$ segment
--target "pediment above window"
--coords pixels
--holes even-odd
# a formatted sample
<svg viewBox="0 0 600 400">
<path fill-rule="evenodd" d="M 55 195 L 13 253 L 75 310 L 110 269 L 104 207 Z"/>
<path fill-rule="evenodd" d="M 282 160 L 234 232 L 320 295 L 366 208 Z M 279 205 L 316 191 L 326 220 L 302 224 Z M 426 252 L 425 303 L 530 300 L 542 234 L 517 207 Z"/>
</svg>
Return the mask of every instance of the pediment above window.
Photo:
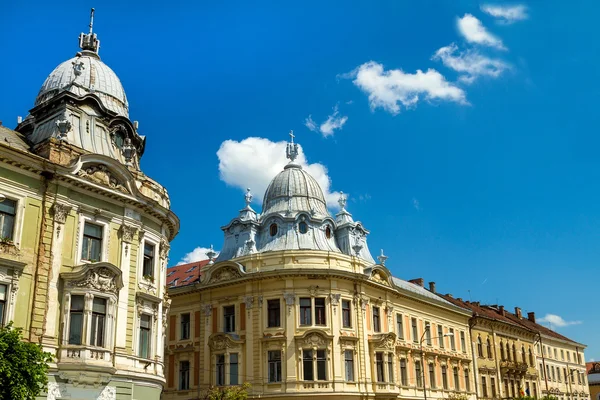
<svg viewBox="0 0 600 400">
<path fill-rule="evenodd" d="M 329 347 L 334 336 L 329 335 L 317 330 L 309 330 L 302 335 L 296 336 L 295 339 L 298 345 L 298 348 L 322 348 Z"/>
<path fill-rule="evenodd" d="M 246 274 L 242 265 L 238 263 L 228 262 L 224 262 L 215 264 L 206 269 L 202 278 L 202 284 L 210 284 L 217 283 L 234 280 L 240 278 Z"/>
<path fill-rule="evenodd" d="M 117 295 L 120 290 L 123 286 L 121 270 L 112 264 L 107 262 L 92 263 L 85 264 L 76 268 L 73 272 L 61 273 L 61 277 L 65 282 L 66 288 L 76 288 L 100 291 Z"/>
<path fill-rule="evenodd" d="M 216 333 L 209 336 L 208 343 L 209 347 L 213 350 L 224 350 L 230 348 L 241 348 L 245 340 L 243 340 L 236 338 L 229 334 L 221 333 Z"/>
<path fill-rule="evenodd" d="M 78 176 L 89 181 L 105 186 L 111 189 L 119 191 L 128 194 L 131 192 L 126 185 L 126 183 L 117 178 L 106 165 L 100 164 L 92 164 L 82 167 L 77 173 Z"/>
<path fill-rule="evenodd" d="M 380 284 L 388 286 L 392 286 L 391 281 L 392 274 L 386 268 L 378 265 L 371 268 L 369 272 L 369 279 L 374 281 Z"/>
<path fill-rule="evenodd" d="M 375 335 L 369 339 L 369 343 L 371 347 L 375 350 L 393 350 L 396 345 L 396 339 L 397 337 L 395 333 L 392 332 L 376 335 Z"/>
</svg>

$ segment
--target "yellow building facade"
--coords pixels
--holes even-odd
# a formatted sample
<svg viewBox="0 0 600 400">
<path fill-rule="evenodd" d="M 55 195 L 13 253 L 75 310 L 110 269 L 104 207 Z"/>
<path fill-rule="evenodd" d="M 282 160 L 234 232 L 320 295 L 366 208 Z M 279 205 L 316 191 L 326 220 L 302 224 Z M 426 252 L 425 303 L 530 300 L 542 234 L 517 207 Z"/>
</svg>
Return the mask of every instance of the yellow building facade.
<svg viewBox="0 0 600 400">
<path fill-rule="evenodd" d="M 596 362 L 589 362 L 586 364 L 588 385 L 590 392 L 590 396 L 592 400 L 600 400 L 600 363 Z"/>
<path fill-rule="evenodd" d="M 475 386 L 471 350 L 468 340 L 468 321 L 472 313 L 445 300 L 423 287 L 422 279 L 410 282 L 393 277 L 385 265 L 386 257 L 382 254 L 375 263 L 365 242 L 368 231 L 345 210 L 345 198 L 340 201 L 340 212 L 334 217 L 329 215 L 321 189 L 313 178 L 294 162 L 297 145 L 292 142 L 288 146 L 289 165 L 271 182 L 263 201 L 263 213 L 259 216 L 250 206 L 251 194 L 246 195 L 246 207 L 224 229 L 225 240 L 219 257 L 209 253 L 210 260 L 195 280 L 193 266 L 179 266 L 174 268 L 190 271 L 190 277 L 182 279 L 181 274 L 173 272 L 169 293 L 172 302 L 169 317 L 169 334 L 165 348 L 167 379 L 163 399 L 202 398 L 210 387 L 250 383 L 250 396 L 275 398 L 326 396 L 332 398 L 370 396 L 380 398 L 447 398 L 456 394 L 475 398 Z"/>
<path fill-rule="evenodd" d="M 159 399 L 165 379 L 163 353 L 168 303 L 165 299 L 165 274 L 169 245 L 179 228 L 179 221 L 170 209 L 170 201 L 165 188 L 142 173 L 138 164 L 147 142 L 138 132 L 138 124 L 129 120 L 128 103 L 117 77 L 99 58 L 97 34 L 90 32 L 80 36 L 80 52 L 73 58 L 59 65 L 46 79 L 28 116 L 13 130 L 0 126 L 0 226 L 2 233 L 0 244 L 0 323 L 23 328 L 25 340 L 41 344 L 55 358 L 50 365 L 48 390 L 41 399 Z"/>
</svg>

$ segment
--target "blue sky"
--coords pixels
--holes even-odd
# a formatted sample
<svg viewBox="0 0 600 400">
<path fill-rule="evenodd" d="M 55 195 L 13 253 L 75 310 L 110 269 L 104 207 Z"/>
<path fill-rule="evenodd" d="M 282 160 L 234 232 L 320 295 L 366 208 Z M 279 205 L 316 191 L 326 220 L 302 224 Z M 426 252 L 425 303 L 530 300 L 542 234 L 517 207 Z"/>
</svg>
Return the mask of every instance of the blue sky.
<svg viewBox="0 0 600 400">
<path fill-rule="evenodd" d="M 140 132 L 148 137 L 141 168 L 168 188 L 173 208 L 182 221 L 180 233 L 172 244 L 171 263 L 176 264 L 197 247 L 221 246 L 221 227 L 243 206 L 243 188 L 250 186 L 255 194 L 254 209 L 260 209 L 261 189 L 283 164 L 282 142 L 293 128 L 312 171 L 322 183 L 330 180 L 329 199 L 334 201 L 338 190 L 349 194 L 348 210 L 370 230 L 369 243 L 373 254 L 384 248 L 390 269 L 403 280 L 419 277 L 437 282 L 438 290 L 459 297 L 534 311 L 539 319 L 549 313 L 560 317 L 552 328 L 587 345 L 586 359 L 600 359 L 599 324 L 595 295 L 600 279 L 600 169 L 597 104 L 600 51 L 596 18 L 600 4 L 593 1 L 541 1 L 517 3 L 527 18 L 508 21 L 483 12 L 484 1 L 314 2 L 182 2 L 101 2 L 3 2 L 0 6 L 0 83 L 0 121 L 13 128 L 18 115 L 26 116 L 45 77 L 60 63 L 76 54 L 78 33 L 87 30 L 89 7 L 96 6 L 95 30 L 101 42 L 100 57 L 119 75 L 129 99 L 131 119 L 140 121 Z"/>
</svg>

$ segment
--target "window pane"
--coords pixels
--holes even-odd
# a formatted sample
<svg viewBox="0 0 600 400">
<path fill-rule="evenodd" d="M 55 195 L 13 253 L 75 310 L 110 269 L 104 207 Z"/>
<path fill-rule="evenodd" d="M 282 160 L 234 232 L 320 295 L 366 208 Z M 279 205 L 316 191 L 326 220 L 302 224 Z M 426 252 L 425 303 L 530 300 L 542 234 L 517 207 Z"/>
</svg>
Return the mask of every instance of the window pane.
<svg viewBox="0 0 600 400">
<path fill-rule="evenodd" d="M 10 239 L 11 240 L 13 239 L 14 223 L 14 217 L 15 216 L 3 214 L 5 215 L 0 215 L 0 220 L 2 223 L 1 231 L 2 238 Z"/>
<path fill-rule="evenodd" d="M 10 199 L 6 199 L 1 202 L 0 203 L 0 213 L 2 213 L 6 215 L 15 215 L 16 213 L 16 201 Z"/>
<path fill-rule="evenodd" d="M 303 350 L 303 366 L 304 380 L 306 381 L 310 381 L 314 380 L 313 371 L 313 359 L 312 350 Z"/>
<path fill-rule="evenodd" d="M 7 286 L 5 285 L 0 284 L 0 301 L 5 301 L 6 299 L 6 294 Z"/>
<path fill-rule="evenodd" d="M 101 226 L 86 222 L 84 226 L 84 235 L 87 236 L 99 239 L 102 239 L 102 228 Z"/>
<path fill-rule="evenodd" d="M 268 351 L 269 374 L 269 382 L 281 382 L 281 351 Z"/>
<path fill-rule="evenodd" d="M 70 319 L 69 343 L 69 344 L 80 345 L 82 344 L 82 334 L 83 314 L 79 312 L 71 312 Z"/>
<path fill-rule="evenodd" d="M 323 298 L 316 298 L 315 301 L 315 323 L 318 325 L 324 325 L 326 324 L 325 311 L 325 299 Z"/>
<path fill-rule="evenodd" d="M 216 385 L 219 386 L 223 386 L 225 383 L 225 358 L 224 354 L 218 354 L 220 355 L 216 355 Z"/>
<path fill-rule="evenodd" d="M 272 299 L 268 301 L 267 305 L 268 311 L 268 327 L 280 327 L 280 299 Z"/>
<path fill-rule="evenodd" d="M 238 354 L 236 353 L 232 353 L 234 354 L 230 354 L 230 385 L 237 385 L 238 383 Z"/>
<path fill-rule="evenodd" d="M 354 374 L 353 355 L 353 351 L 351 350 L 345 350 L 344 354 L 345 362 L 346 377 L 346 381 L 354 381 Z"/>
<path fill-rule="evenodd" d="M 95 297 L 94 296 L 93 303 L 93 307 L 92 311 L 95 313 L 104 314 L 106 314 L 106 299 Z"/>
<path fill-rule="evenodd" d="M 317 379 L 320 380 L 326 380 L 326 361 L 325 350 L 317 350 Z"/>
<path fill-rule="evenodd" d="M 348 328 L 352 327 L 351 326 L 351 318 L 350 301 L 348 300 L 342 300 L 342 305 L 343 327 Z"/>
<path fill-rule="evenodd" d="M 310 325 L 312 324 L 311 313 L 311 299 L 309 298 L 300 298 L 300 324 L 303 325 Z"/>
</svg>

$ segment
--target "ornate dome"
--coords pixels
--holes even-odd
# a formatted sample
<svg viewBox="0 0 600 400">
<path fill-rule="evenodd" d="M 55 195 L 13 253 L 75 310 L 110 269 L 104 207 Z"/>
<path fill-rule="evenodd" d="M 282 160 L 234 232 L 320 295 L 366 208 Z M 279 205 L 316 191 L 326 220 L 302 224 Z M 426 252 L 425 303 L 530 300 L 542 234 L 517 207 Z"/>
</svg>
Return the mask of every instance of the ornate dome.
<svg viewBox="0 0 600 400">
<path fill-rule="evenodd" d="M 92 51 L 83 51 L 73 58 L 62 63 L 52 71 L 43 84 L 35 101 L 36 106 L 55 96 L 63 90 L 67 90 L 78 96 L 82 97 L 88 94 L 93 94 L 99 97 L 104 107 L 122 116 L 128 117 L 128 102 L 121 82 L 112 69 L 102 62 L 97 54 Z"/>
<path fill-rule="evenodd" d="M 315 179 L 298 165 L 290 162 L 271 182 L 266 190 L 263 202 L 263 216 L 274 213 L 288 214 L 300 212 L 304 211 L 316 216 L 318 215 L 325 216 L 329 215 L 322 189 Z"/>
</svg>

